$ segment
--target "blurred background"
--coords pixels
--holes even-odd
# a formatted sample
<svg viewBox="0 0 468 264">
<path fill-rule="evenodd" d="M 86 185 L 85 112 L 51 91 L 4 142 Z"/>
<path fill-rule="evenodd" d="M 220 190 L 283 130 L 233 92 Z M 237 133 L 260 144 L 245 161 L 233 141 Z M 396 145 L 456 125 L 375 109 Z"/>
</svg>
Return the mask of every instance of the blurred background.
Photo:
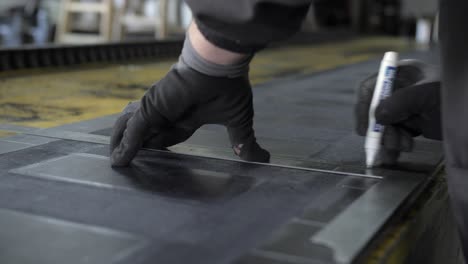
<svg viewBox="0 0 468 264">
<path fill-rule="evenodd" d="M 182 0 L 26 0 L 0 0 L 0 45 L 6 47 L 13 47 L 23 45 L 74 44 L 78 45 L 87 44 L 155 39 L 183 39 L 184 31 L 191 20 L 191 12 Z M 309 12 L 308 19 L 304 22 L 303 32 L 332 32 L 338 30 L 358 34 L 382 34 L 414 38 L 419 42 L 426 43 L 437 37 L 435 33 L 437 28 L 437 0 L 321 0 L 315 2 Z"/>
</svg>

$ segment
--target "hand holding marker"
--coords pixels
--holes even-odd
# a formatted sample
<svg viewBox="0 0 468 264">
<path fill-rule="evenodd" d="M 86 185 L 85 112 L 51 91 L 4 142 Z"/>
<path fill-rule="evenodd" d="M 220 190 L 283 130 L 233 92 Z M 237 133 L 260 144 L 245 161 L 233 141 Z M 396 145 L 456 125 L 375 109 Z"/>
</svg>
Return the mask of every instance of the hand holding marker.
<svg viewBox="0 0 468 264">
<path fill-rule="evenodd" d="M 374 92 L 369 111 L 369 125 L 365 141 L 366 165 L 369 168 L 374 166 L 380 149 L 382 136 L 384 132 L 384 126 L 380 124 L 376 123 L 375 115 L 375 111 L 381 100 L 382 100 L 390 96 L 392 92 L 392 88 L 396 73 L 398 58 L 398 53 L 389 51 L 391 52 L 386 52 L 380 66 L 379 72 Z"/>
</svg>

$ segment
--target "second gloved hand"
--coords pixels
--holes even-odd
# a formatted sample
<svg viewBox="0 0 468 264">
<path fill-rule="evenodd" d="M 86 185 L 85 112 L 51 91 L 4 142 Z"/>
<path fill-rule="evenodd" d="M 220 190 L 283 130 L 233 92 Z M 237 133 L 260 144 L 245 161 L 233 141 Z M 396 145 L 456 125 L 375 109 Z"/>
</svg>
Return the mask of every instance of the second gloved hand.
<svg viewBox="0 0 468 264">
<path fill-rule="evenodd" d="M 439 68 L 422 62 L 417 60 L 403 60 L 399 62 L 395 80 L 393 86 L 393 94 L 389 97 L 381 102 L 377 108 L 375 113 L 376 121 L 381 124 L 386 126 L 382 141 L 383 146 L 382 155 L 383 162 L 386 164 L 394 164 L 398 158 L 401 151 L 410 152 L 413 148 L 413 137 L 421 135 L 429 139 L 442 140 L 441 125 L 440 100 L 440 85 Z M 355 110 L 356 130 L 359 135 L 365 136 L 368 128 L 369 110 L 378 74 L 374 74 L 361 83 L 358 92 L 357 102 L 355 106 Z"/>
</svg>

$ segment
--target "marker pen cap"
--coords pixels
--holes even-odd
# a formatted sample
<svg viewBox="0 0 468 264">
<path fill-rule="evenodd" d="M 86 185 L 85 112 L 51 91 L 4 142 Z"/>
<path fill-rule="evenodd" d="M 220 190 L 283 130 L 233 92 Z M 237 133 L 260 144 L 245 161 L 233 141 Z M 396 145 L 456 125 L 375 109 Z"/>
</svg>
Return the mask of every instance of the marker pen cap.
<svg viewBox="0 0 468 264">
<path fill-rule="evenodd" d="M 386 61 L 384 60 L 393 61 L 397 61 L 398 59 L 398 54 L 397 52 L 389 51 L 384 54 L 383 60 Z"/>
</svg>

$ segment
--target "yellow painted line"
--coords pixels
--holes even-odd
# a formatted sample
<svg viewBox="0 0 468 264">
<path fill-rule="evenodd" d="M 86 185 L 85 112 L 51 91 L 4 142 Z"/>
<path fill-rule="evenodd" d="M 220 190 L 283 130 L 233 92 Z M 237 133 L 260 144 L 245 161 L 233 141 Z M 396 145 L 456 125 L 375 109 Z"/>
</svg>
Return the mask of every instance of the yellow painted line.
<svg viewBox="0 0 468 264">
<path fill-rule="evenodd" d="M 391 233 L 386 236 L 385 240 L 381 242 L 377 249 L 374 250 L 368 257 L 364 263 L 369 264 L 400 264 L 404 262 L 409 253 L 410 245 L 411 242 L 407 239 L 404 239 L 405 235 L 409 232 L 409 224 L 410 223 L 406 222 L 394 228 L 393 228 Z"/>
<path fill-rule="evenodd" d="M 18 72 L 8 72 L 0 74 L 0 123 L 5 123 L 42 128 L 47 128 L 94 118 L 120 112 L 123 107 L 130 101 L 139 99 L 144 93 L 148 86 L 163 77 L 176 60 L 120 65 L 89 65 L 61 70 L 53 69 L 45 69 L 25 70 Z M 312 73 L 334 68 L 344 65 L 364 61 L 377 56 L 381 56 L 385 50 L 403 51 L 411 47 L 406 41 L 398 38 L 375 37 L 330 44 L 294 46 L 262 51 L 256 56 L 251 65 L 251 80 L 254 85 L 287 75 Z"/>
<path fill-rule="evenodd" d="M 135 66 L 131 65 L 119 66 L 108 66 L 101 68 L 78 69 L 74 71 L 55 72 L 53 71 L 42 74 L 36 74 L 5 79 L 1 80 L 0 91 L 0 122 L 44 128 L 90 119 L 118 112 L 130 101 L 140 98 L 151 83 L 161 78 L 167 71 L 172 63 L 166 62 L 149 66 Z"/>
</svg>

